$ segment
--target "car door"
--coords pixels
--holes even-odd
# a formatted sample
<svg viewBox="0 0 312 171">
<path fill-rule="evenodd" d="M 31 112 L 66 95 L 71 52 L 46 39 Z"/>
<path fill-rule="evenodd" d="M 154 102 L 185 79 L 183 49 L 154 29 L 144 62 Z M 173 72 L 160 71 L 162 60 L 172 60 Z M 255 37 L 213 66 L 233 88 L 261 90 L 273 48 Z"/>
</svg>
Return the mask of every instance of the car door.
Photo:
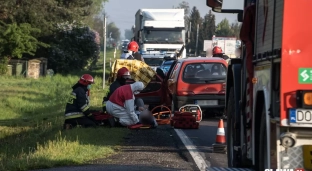
<svg viewBox="0 0 312 171">
<path fill-rule="evenodd" d="M 162 104 L 162 88 L 163 80 L 160 76 L 156 74 L 152 80 L 149 83 L 140 93 L 140 94 L 134 96 L 137 98 L 143 98 L 141 99 L 145 102 L 144 103 L 152 106 L 156 106 Z M 131 80 L 127 81 L 127 84 L 130 84 L 134 82 L 134 80 Z"/>
</svg>

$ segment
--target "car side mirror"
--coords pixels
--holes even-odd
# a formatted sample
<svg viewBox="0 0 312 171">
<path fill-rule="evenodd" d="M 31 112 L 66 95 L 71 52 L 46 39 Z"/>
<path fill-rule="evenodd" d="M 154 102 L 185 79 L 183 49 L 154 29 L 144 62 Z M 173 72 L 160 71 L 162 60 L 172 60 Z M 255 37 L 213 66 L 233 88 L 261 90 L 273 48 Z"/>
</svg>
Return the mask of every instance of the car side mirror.
<svg viewBox="0 0 312 171">
<path fill-rule="evenodd" d="M 241 12 L 237 14 L 237 21 L 239 22 L 243 22 L 243 12 Z"/>
<path fill-rule="evenodd" d="M 223 0 L 206 0 L 206 4 L 207 6 L 212 8 L 212 11 L 217 12 L 221 12 L 222 8 Z"/>
</svg>

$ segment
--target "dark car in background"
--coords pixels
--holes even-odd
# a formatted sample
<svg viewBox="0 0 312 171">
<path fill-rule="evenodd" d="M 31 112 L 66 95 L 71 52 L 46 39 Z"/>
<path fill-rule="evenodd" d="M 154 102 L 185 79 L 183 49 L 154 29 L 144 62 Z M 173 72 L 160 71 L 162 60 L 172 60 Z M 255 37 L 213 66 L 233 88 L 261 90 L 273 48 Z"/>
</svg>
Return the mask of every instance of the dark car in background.
<svg viewBox="0 0 312 171">
<path fill-rule="evenodd" d="M 163 71 L 166 76 L 172 64 L 174 63 L 175 59 L 164 59 L 164 60 L 160 66 L 159 68 L 163 70 Z"/>
</svg>

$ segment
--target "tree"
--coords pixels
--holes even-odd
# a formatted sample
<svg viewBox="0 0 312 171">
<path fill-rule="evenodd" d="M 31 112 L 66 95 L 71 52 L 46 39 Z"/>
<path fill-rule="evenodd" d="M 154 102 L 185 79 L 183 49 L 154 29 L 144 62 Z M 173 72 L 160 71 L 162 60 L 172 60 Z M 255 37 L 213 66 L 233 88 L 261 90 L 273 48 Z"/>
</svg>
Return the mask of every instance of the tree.
<svg viewBox="0 0 312 171">
<path fill-rule="evenodd" d="M 198 47 L 197 52 L 196 49 L 196 45 L 197 27 L 198 23 L 199 25 L 199 35 L 202 30 L 202 17 L 201 19 L 200 14 L 197 8 L 194 6 L 192 9 L 191 14 L 190 12 L 189 20 L 192 24 L 191 25 L 191 34 L 190 43 L 186 46 L 188 50 L 192 50 L 190 51 L 195 52 L 198 54 L 199 50 L 203 48 L 203 40 L 201 36 L 199 36 L 198 42 Z"/>
<path fill-rule="evenodd" d="M 189 19 L 190 7 L 188 2 L 184 1 L 183 1 L 175 8 L 180 9 L 184 9 L 184 13 L 185 17 L 184 16 L 185 23 L 185 27 L 187 31 L 189 24 Z"/>
<path fill-rule="evenodd" d="M 7 63 L 8 62 L 10 58 L 22 58 L 23 54 L 35 55 L 35 53 L 38 47 L 41 46 L 47 47 L 47 44 L 45 44 L 37 40 L 34 36 L 36 34 L 40 33 L 40 29 L 32 28 L 30 24 L 26 23 L 19 24 L 15 23 L 9 24 L 5 24 L 4 22 L 0 22 L 0 58 L 1 63 L 0 70 L 0 74 L 2 74 L 6 72 L 6 68 L 3 67 L 4 66 L 6 67 Z"/>
<path fill-rule="evenodd" d="M 217 26 L 216 32 L 216 36 L 223 37 L 228 37 L 233 36 L 233 31 L 232 31 L 228 20 L 226 18 L 222 20 Z"/>
<path fill-rule="evenodd" d="M 100 51 L 100 45 L 99 47 L 100 41 L 99 34 L 95 31 L 86 26 L 81 25 L 77 23 L 63 23 L 58 25 L 57 31 L 54 37 L 54 40 L 49 52 L 49 66 L 57 72 L 69 72 L 75 70 L 79 70 L 88 68 L 92 67 L 91 64 L 95 64 L 98 58 Z"/>
<path fill-rule="evenodd" d="M 241 23 L 239 23 L 236 21 L 237 22 L 233 23 L 232 22 L 231 29 L 233 33 L 233 37 L 234 36 L 238 39 L 240 39 L 240 35 Z"/>
<path fill-rule="evenodd" d="M 108 37 L 111 32 L 111 39 L 112 37 L 115 41 L 119 41 L 120 39 L 120 32 L 119 27 L 118 29 L 114 22 L 110 22 L 107 26 L 107 29 Z"/>
<path fill-rule="evenodd" d="M 205 17 L 204 15 L 203 25 L 202 36 L 204 40 L 211 40 L 213 35 L 215 35 L 216 26 L 215 25 L 215 15 L 211 13 L 213 12 L 210 9 L 207 15 L 206 13 Z"/>
<path fill-rule="evenodd" d="M 125 32 L 124 37 L 125 35 L 125 39 L 127 39 L 131 40 L 132 36 L 133 38 L 133 33 L 131 29 L 126 29 Z"/>
</svg>

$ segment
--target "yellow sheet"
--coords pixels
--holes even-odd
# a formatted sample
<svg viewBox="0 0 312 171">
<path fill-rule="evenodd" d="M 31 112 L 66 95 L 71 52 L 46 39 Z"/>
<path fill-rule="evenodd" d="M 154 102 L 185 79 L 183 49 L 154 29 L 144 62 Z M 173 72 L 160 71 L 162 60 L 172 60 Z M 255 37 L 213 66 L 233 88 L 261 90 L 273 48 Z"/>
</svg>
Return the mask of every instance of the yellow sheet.
<svg viewBox="0 0 312 171">
<path fill-rule="evenodd" d="M 122 59 L 118 59 L 116 60 L 115 60 L 112 66 L 112 68 L 109 81 L 111 83 L 115 80 L 117 76 L 117 72 L 120 68 L 125 67 L 129 70 L 132 78 L 133 79 L 136 81 L 142 81 L 146 88 L 147 85 L 152 79 L 156 74 L 156 72 L 144 62 L 137 60 L 130 60 Z"/>
</svg>

